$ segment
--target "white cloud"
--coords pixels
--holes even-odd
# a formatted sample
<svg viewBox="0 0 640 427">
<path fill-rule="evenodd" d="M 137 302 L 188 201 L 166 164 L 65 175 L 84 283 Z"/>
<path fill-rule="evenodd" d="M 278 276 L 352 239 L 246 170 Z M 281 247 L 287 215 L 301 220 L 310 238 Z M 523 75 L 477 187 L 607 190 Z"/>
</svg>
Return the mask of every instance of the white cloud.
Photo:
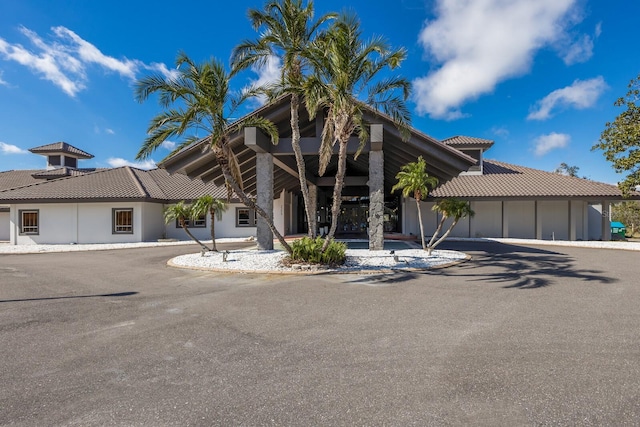
<svg viewBox="0 0 640 427">
<path fill-rule="evenodd" d="M 508 129 L 504 127 L 500 127 L 494 126 L 491 130 L 492 133 L 497 136 L 505 138 L 509 136 L 510 133 Z"/>
<path fill-rule="evenodd" d="M 110 135 L 114 135 L 115 133 L 115 131 L 109 128 L 107 128 L 106 127 L 105 132 Z"/>
<path fill-rule="evenodd" d="M 45 41 L 38 34 L 22 26 L 19 31 L 33 44 L 33 49 L 28 49 L 17 43 L 13 44 L 0 37 L 0 56 L 7 60 L 14 61 L 29 68 L 36 74 L 56 85 L 71 97 L 75 97 L 77 93 L 85 89 L 88 80 L 87 71 L 87 65 L 96 65 L 109 72 L 115 72 L 128 79 L 133 80 L 141 69 L 158 71 L 167 77 L 175 76 L 175 72 L 167 68 L 164 64 L 158 63 L 146 64 L 136 59 L 118 59 L 104 54 L 94 45 L 83 39 L 71 30 L 62 26 L 52 27 L 53 36 L 51 41 Z"/>
<path fill-rule="evenodd" d="M 258 79 L 251 79 L 251 86 L 264 86 L 276 83 L 281 79 L 282 66 L 280 58 L 276 56 L 269 56 L 269 57 L 263 67 L 254 66 L 250 69 L 258 75 Z M 260 106 L 265 103 L 268 100 L 263 95 L 256 98 Z"/>
<path fill-rule="evenodd" d="M 9 144 L 2 142 L 0 142 L 0 151 L 4 154 L 24 154 L 28 153 L 28 151 L 22 149 L 17 146 Z"/>
<path fill-rule="evenodd" d="M 167 150 L 172 151 L 175 149 L 176 145 L 176 143 L 168 140 L 165 140 L 161 145 L 161 147 Z"/>
<path fill-rule="evenodd" d="M 563 38 L 559 41 L 558 46 L 561 56 L 566 65 L 572 65 L 578 63 L 583 63 L 589 60 L 593 56 L 594 42 L 601 34 L 601 23 L 598 23 L 594 30 L 594 35 L 590 36 L 586 34 L 573 38 L 569 36 Z"/>
<path fill-rule="evenodd" d="M 578 109 L 584 109 L 593 106 L 597 101 L 599 97 L 608 87 L 603 77 L 600 76 L 595 78 L 587 80 L 575 80 L 572 85 L 559 89 L 555 90 L 538 102 L 527 117 L 528 120 L 544 120 L 550 118 L 552 110 L 557 107 L 572 107 Z"/>
<path fill-rule="evenodd" d="M 526 73 L 530 68 L 534 54 L 542 48 L 550 45 L 565 36 L 566 26 L 575 24 L 575 19 L 564 19 L 577 5 L 577 0 L 539 0 L 533 1 L 511 0 L 437 0 L 435 21 L 427 21 L 419 36 L 419 40 L 430 57 L 442 66 L 429 74 L 413 81 L 415 99 L 418 114 L 427 114 L 434 118 L 453 119 L 465 116 L 460 110 L 461 105 L 492 91 L 499 82 Z"/>
<path fill-rule="evenodd" d="M 119 167 L 128 166 L 136 168 L 141 169 L 147 170 L 156 168 L 156 163 L 152 160 L 148 160 L 141 162 L 132 162 L 122 158 L 108 158 L 107 163 L 112 167 Z"/>
<path fill-rule="evenodd" d="M 5 81 L 2 77 L 4 73 L 4 71 L 2 70 L 0 70 L 0 85 L 9 86 L 9 83 Z"/>
<path fill-rule="evenodd" d="M 552 132 L 552 133 L 545 135 L 540 136 L 534 140 L 534 152 L 536 156 L 542 156 L 552 150 L 566 147 L 569 143 L 571 138 L 569 135 Z"/>
</svg>

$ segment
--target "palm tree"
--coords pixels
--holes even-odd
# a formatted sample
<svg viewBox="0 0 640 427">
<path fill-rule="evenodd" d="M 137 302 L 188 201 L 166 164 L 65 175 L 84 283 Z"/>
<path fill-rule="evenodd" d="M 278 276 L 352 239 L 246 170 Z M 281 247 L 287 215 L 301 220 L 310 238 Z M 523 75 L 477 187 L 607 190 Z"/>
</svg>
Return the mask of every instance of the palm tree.
<svg viewBox="0 0 640 427">
<path fill-rule="evenodd" d="M 196 217 L 200 217 L 209 213 L 211 225 L 212 251 L 217 251 L 215 239 L 215 219 L 222 220 L 222 213 L 227 210 L 227 205 L 225 201 L 214 197 L 210 195 L 203 195 L 192 204 L 193 213 Z"/>
<path fill-rule="evenodd" d="M 324 35 L 316 40 L 308 53 L 314 72 L 304 83 L 304 95 L 308 112 L 313 119 L 317 112 L 326 113 L 319 156 L 319 175 L 324 174 L 333 154 L 335 144 L 338 143 L 338 165 L 333 193 L 332 214 L 332 224 L 323 246 L 323 252 L 335 234 L 341 203 L 341 197 L 346 169 L 347 145 L 350 137 L 355 133 L 360 138 L 360 146 L 355 156 L 356 158 L 368 140 L 369 131 L 363 117 L 363 108 L 366 104 L 390 116 L 405 138 L 409 137 L 410 115 L 405 103 L 409 94 L 410 84 L 406 79 L 397 77 L 376 80 L 380 72 L 386 68 L 395 69 L 406 56 L 406 51 L 402 49 L 392 50 L 383 39 L 377 37 L 363 42 L 358 19 L 352 15 L 341 15 Z M 359 98 L 366 87 L 367 91 L 364 102 Z M 397 89 L 401 91 L 401 95 L 396 94 Z"/>
<path fill-rule="evenodd" d="M 427 246 L 428 255 L 431 255 L 433 249 L 446 239 L 459 220 L 468 216 L 471 217 L 475 215 L 475 213 L 470 207 L 469 203 L 463 200 L 452 198 L 448 199 L 444 199 L 436 203 L 432 209 L 434 211 L 440 213 L 442 217 L 430 241 Z M 449 218 L 453 218 L 453 221 L 445 233 L 439 239 L 438 236 L 445 222 Z"/>
<path fill-rule="evenodd" d="M 311 205 L 306 177 L 306 166 L 300 146 L 300 135 L 298 111 L 300 102 L 299 98 L 305 74 L 306 61 L 303 53 L 307 51 L 319 27 L 330 19 L 334 18 L 336 14 L 326 14 L 313 23 L 314 9 L 312 0 L 304 7 L 301 0 L 271 0 L 266 3 L 262 10 L 250 9 L 248 14 L 253 27 L 257 31 L 263 29 L 257 41 L 244 41 L 231 53 L 234 73 L 254 65 L 264 66 L 270 58 L 277 56 L 281 58 L 283 66 L 279 84 L 269 89 L 276 89 L 272 95 L 290 94 L 291 98 L 290 105 L 290 123 L 292 134 L 292 147 L 295 156 L 307 220 L 309 237 L 314 239 L 317 231 L 315 207 Z"/>
<path fill-rule="evenodd" d="M 266 133 L 274 144 L 278 142 L 278 131 L 273 123 L 261 117 L 255 116 L 247 116 L 239 121 L 230 122 L 229 118 L 247 96 L 232 98 L 229 89 L 229 75 L 220 61 L 214 59 L 198 64 L 192 61 L 186 54 L 181 52 L 176 59 L 177 77 L 170 78 L 157 74 L 145 77 L 136 82 L 135 89 L 136 99 L 141 103 L 154 93 L 159 93 L 159 103 L 166 110 L 152 119 L 148 129 L 148 136 L 137 154 L 136 159 L 145 159 L 169 138 L 181 136 L 192 130 L 204 130 L 208 135 L 207 139 L 217 162 L 220 166 L 227 184 L 246 206 L 252 209 L 263 218 L 284 249 L 290 254 L 292 249 L 275 227 L 272 218 L 244 192 L 241 174 L 238 162 L 229 144 L 230 136 L 247 127 L 257 127 Z M 198 137 L 190 136 L 176 149 L 178 150 L 197 141 Z"/>
<path fill-rule="evenodd" d="M 425 242 L 425 235 L 421 212 L 421 201 L 425 200 L 429 193 L 430 189 L 434 188 L 438 183 L 438 178 L 429 176 L 426 170 L 426 161 L 420 155 L 416 162 L 411 162 L 401 167 L 401 171 L 395 177 L 398 181 L 391 189 L 392 193 L 401 188 L 404 197 L 412 197 L 416 200 L 422 245 L 423 249 L 427 250 Z"/>
<path fill-rule="evenodd" d="M 190 231 L 187 225 L 187 220 L 195 220 L 200 216 L 194 210 L 191 205 L 186 204 L 183 200 L 175 204 L 167 206 L 164 210 L 164 219 L 167 224 L 173 221 L 178 221 L 178 223 L 189 237 L 197 243 L 202 248 L 202 252 L 211 250 L 195 237 Z"/>
</svg>

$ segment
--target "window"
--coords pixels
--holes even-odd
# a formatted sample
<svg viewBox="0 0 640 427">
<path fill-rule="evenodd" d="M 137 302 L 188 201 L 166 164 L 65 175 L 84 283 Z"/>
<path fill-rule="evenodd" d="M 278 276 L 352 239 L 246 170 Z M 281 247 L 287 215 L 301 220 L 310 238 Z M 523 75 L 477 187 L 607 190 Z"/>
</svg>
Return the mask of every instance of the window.
<svg viewBox="0 0 640 427">
<path fill-rule="evenodd" d="M 112 234 L 133 234 L 133 208 L 115 208 L 112 210 L 113 214 L 113 221 Z"/>
<path fill-rule="evenodd" d="M 60 166 L 61 164 L 61 156 L 59 155 L 51 155 L 49 156 L 48 157 L 48 161 L 49 165 L 54 166 Z"/>
<path fill-rule="evenodd" d="M 20 234 L 35 235 L 39 235 L 39 210 L 19 210 L 19 224 Z"/>
<path fill-rule="evenodd" d="M 65 166 L 73 168 L 76 168 L 77 166 L 77 159 L 72 157 L 65 157 Z"/>
<path fill-rule="evenodd" d="M 206 215 L 202 215 L 192 223 L 192 221 L 188 219 L 185 222 L 187 228 L 206 228 Z M 176 220 L 176 228 L 182 228 L 180 225 L 180 221 Z"/>
<path fill-rule="evenodd" d="M 257 218 L 254 210 L 247 208 L 236 208 L 236 227 L 255 227 L 257 224 Z"/>
</svg>

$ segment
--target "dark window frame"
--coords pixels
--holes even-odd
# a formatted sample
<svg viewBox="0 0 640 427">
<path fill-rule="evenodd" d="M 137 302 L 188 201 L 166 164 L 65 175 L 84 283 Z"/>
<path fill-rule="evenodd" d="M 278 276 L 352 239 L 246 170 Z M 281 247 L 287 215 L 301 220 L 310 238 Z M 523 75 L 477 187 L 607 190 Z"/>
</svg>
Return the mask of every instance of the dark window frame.
<svg viewBox="0 0 640 427">
<path fill-rule="evenodd" d="M 237 207 L 235 214 L 235 225 L 237 228 L 252 227 L 257 227 L 257 216 L 255 210 L 245 207 Z M 244 211 L 244 210 L 248 211 L 248 215 L 247 224 L 242 224 L 239 217 L 240 211 Z M 242 221 L 245 222 L 244 218 Z"/>
<path fill-rule="evenodd" d="M 133 229 L 134 221 L 133 208 L 112 208 L 112 234 L 134 234 L 134 227 Z M 124 224 L 118 224 L 117 213 L 120 212 L 126 212 L 130 212 L 131 223 L 130 225 Z M 122 230 L 118 230 L 118 228 L 123 228 L 126 227 L 129 229 Z"/>
<path fill-rule="evenodd" d="M 194 221 L 193 220 L 193 225 L 191 224 L 191 220 L 187 219 L 185 221 L 187 228 L 206 228 L 207 226 L 206 220 L 207 216 L 206 214 L 200 217 Z M 179 220 L 176 219 L 175 224 L 176 228 L 181 228 Z"/>
<path fill-rule="evenodd" d="M 18 211 L 19 215 L 19 235 L 39 235 L 40 226 L 39 209 L 21 209 Z M 25 226 L 23 216 L 26 213 L 36 213 L 36 226 L 28 225 L 30 226 Z M 31 227 L 35 227 L 35 231 L 24 231 L 24 227 Z"/>
</svg>

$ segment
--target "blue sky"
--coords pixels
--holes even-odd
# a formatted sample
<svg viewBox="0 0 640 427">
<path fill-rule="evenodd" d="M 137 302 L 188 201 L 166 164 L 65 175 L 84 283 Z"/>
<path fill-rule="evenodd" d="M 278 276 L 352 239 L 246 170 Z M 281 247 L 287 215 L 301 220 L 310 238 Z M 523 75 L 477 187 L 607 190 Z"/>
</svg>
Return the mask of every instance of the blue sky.
<svg viewBox="0 0 640 427">
<path fill-rule="evenodd" d="M 627 83 L 640 72 L 639 37 L 636 30 L 640 1 L 535 0 L 397 0 L 352 0 L 350 8 L 360 16 L 365 35 L 382 35 L 395 47 L 404 46 L 409 53 L 399 72 L 414 83 L 410 104 L 415 128 L 440 140 L 455 135 L 467 135 L 495 140 L 487 158 L 553 171 L 562 161 L 580 167 L 579 175 L 612 184 L 621 179 L 599 153 L 590 151 L 606 124 L 620 112 L 612 103 L 626 92 Z M 29 148 L 63 140 L 95 155 L 94 159 L 81 162 L 86 167 L 103 167 L 133 164 L 150 119 L 161 110 L 152 99 L 141 105 L 133 99 L 133 81 L 149 72 L 170 73 L 179 49 L 198 61 L 214 56 L 227 62 L 232 48 L 243 39 L 257 37 L 245 16 L 248 7 L 261 8 L 262 1 L 211 2 L 195 1 L 183 4 L 161 0 L 92 2 L 81 0 L 0 0 L 0 170 L 44 168 L 44 158 L 25 152 Z M 232 85 L 239 89 L 254 80 L 271 78 L 277 70 L 275 62 L 271 68 L 241 75 Z M 342 10 L 344 3 L 332 0 L 316 0 L 316 14 Z M 151 157 L 157 162 L 169 153 L 170 144 Z M 152 161 L 138 166 L 153 167 Z"/>
</svg>

